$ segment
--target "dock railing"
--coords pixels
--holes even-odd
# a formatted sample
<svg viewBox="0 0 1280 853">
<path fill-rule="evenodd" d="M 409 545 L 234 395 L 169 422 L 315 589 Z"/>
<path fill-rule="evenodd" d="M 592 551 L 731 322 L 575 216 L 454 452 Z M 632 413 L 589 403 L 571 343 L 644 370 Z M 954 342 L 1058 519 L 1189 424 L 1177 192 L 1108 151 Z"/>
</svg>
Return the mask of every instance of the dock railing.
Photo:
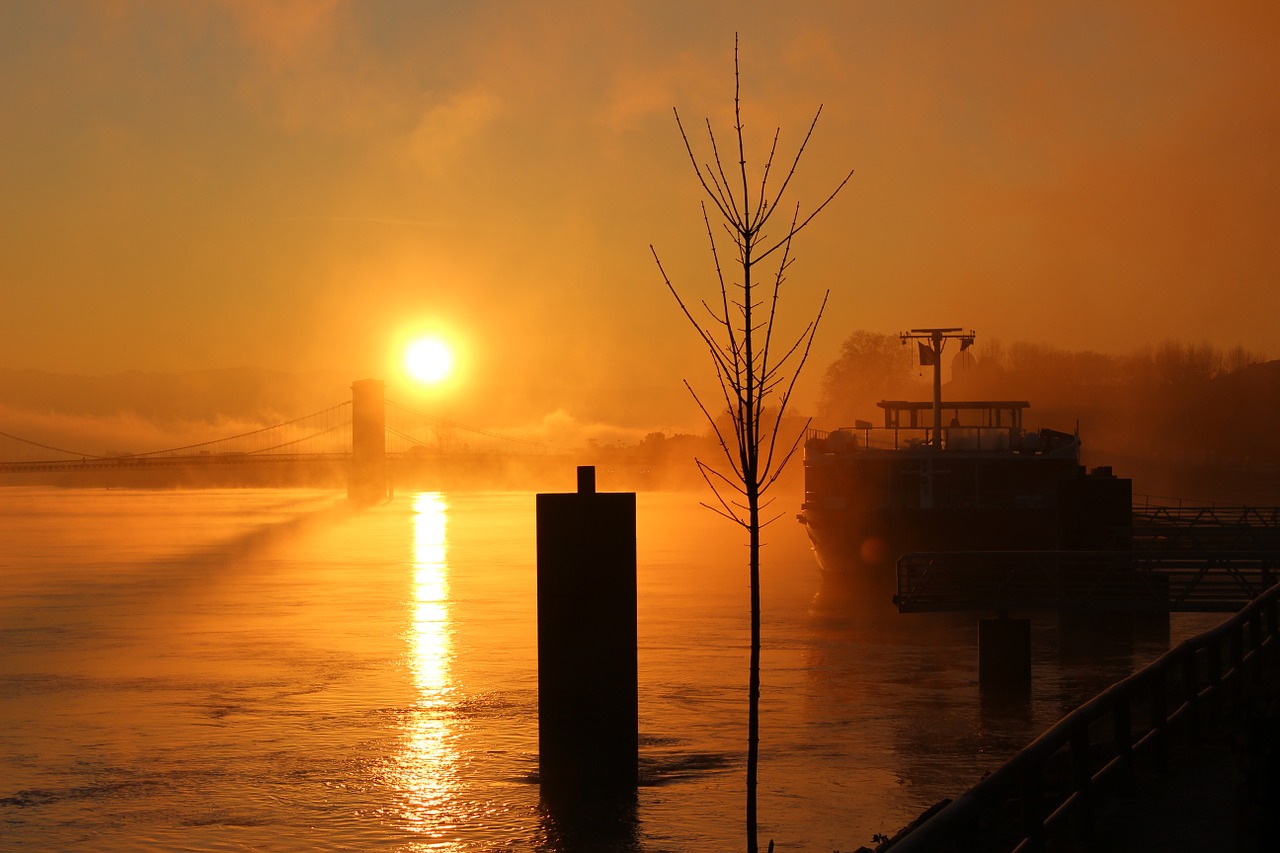
<svg viewBox="0 0 1280 853">
<path fill-rule="evenodd" d="M 1072 712 L 988 776 L 891 844 L 892 853 L 920 853 L 924 851 L 1041 851 L 1055 838 L 1084 839 L 1090 835 L 1096 811 L 1107 797 L 1137 792 L 1139 766 L 1168 774 L 1173 746 L 1196 745 L 1211 727 L 1242 706 L 1250 690 L 1265 686 L 1264 668 L 1275 669 L 1280 635 L 1278 620 L 1279 583 L 1218 626 L 1184 642 L 1144 668 L 1112 686 Z"/>
</svg>

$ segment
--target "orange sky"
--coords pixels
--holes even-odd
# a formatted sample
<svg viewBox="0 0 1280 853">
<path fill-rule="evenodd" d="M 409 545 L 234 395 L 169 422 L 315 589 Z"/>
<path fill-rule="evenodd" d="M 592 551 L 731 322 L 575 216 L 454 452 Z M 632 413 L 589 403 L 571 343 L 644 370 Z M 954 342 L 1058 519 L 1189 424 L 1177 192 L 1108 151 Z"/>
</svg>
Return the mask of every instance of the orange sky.
<svg viewBox="0 0 1280 853">
<path fill-rule="evenodd" d="M 820 374 L 850 330 L 955 324 L 992 337 L 1119 352 L 1167 338 L 1245 345 L 1270 357 L 1280 302 L 1280 98 L 1280 5 L 1257 2 L 835 2 L 798 4 L 798 12 L 767 2 L 213 2 L 0 2 L 0 367 L 92 374 L 247 366 L 391 377 L 392 350 L 414 329 L 442 330 L 463 345 L 464 382 L 441 409 L 475 423 L 496 399 L 536 420 L 557 411 L 579 419 L 615 417 L 658 430 L 699 424 L 680 381 L 710 375 L 703 353 L 664 289 L 647 247 L 655 243 L 676 282 L 695 294 L 709 272 L 695 186 L 670 114 L 673 105 L 695 126 L 707 115 L 727 134 L 734 30 L 741 31 L 747 127 L 756 142 L 780 125 L 790 153 L 819 102 L 825 111 L 793 198 L 811 204 L 850 167 L 858 172 L 837 202 L 798 241 L 787 312 L 803 318 L 829 286 L 833 296 L 799 403 L 811 408 Z"/>
</svg>

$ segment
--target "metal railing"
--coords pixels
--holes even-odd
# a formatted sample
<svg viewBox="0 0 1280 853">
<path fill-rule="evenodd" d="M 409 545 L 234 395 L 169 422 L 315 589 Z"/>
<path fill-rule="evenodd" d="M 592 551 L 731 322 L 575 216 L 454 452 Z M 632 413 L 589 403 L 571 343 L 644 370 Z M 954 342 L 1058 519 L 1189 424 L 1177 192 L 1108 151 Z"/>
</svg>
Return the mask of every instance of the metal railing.
<svg viewBox="0 0 1280 853">
<path fill-rule="evenodd" d="M 1280 551 L 1147 549 L 1127 551 L 1016 551 L 911 553 L 898 559 L 896 604 L 901 612 L 1070 610 L 1174 612 L 1235 612 L 1272 585 L 1280 573 Z"/>
<path fill-rule="evenodd" d="M 805 441 L 834 442 L 827 452 L 841 452 L 855 450 L 900 450 L 930 447 L 934 431 L 931 427 L 843 427 L 833 431 L 806 429 Z M 952 451 L 1009 451 L 1014 436 L 1009 427 L 959 426 L 941 428 L 943 448 Z"/>
<path fill-rule="evenodd" d="M 900 837 L 892 846 L 893 853 L 936 851 L 1042 851 L 1050 840 L 1069 834 L 1078 839 L 1088 837 L 1100 805 L 1112 792 L 1131 794 L 1137 790 L 1139 762 L 1162 774 L 1169 773 L 1171 748 L 1179 743 L 1197 744 L 1212 724 L 1243 703 L 1250 688 L 1264 685 L 1264 667 L 1275 668 L 1280 631 L 1277 620 L 1280 585 L 1276 585 L 1217 627 L 1184 642 L 1138 672 L 1117 683 L 1072 712 L 972 788 Z"/>
<path fill-rule="evenodd" d="M 1237 529 L 1244 528 L 1280 529 L 1280 506 L 1234 505 L 1135 506 L 1133 510 L 1133 520 L 1135 527 L 1154 529 L 1185 528 Z"/>
</svg>

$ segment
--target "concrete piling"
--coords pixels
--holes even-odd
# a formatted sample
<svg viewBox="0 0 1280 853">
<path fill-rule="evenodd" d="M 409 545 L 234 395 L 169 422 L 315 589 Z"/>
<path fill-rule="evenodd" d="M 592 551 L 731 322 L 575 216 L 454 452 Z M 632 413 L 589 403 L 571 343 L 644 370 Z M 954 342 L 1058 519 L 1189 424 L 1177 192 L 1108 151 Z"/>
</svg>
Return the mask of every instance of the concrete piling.
<svg viewBox="0 0 1280 853">
<path fill-rule="evenodd" d="M 536 495 L 539 722 L 539 774 L 544 794 L 580 793 L 594 795 L 634 791 L 638 780 L 638 715 L 636 578 L 636 493 L 596 493 L 594 467 L 578 468 L 578 492 Z"/>
</svg>

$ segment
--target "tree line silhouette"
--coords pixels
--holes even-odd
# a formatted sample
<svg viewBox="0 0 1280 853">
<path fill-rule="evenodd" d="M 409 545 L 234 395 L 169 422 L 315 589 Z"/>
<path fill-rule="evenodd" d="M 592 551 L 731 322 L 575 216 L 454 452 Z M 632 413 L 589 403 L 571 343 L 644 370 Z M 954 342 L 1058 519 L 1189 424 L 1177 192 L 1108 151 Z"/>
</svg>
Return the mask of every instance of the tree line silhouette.
<svg viewBox="0 0 1280 853">
<path fill-rule="evenodd" d="M 1170 340 L 1122 354 L 1069 350 L 1042 343 L 981 340 L 967 352 L 949 354 L 950 380 L 944 385 L 943 399 L 1029 400 L 1028 426 L 1072 431 L 1079 425 L 1086 465 L 1111 465 L 1118 475 L 1133 478 L 1136 493 L 1219 502 L 1275 502 L 1280 490 L 1280 449 L 1274 437 L 1280 420 L 1280 364 L 1242 346 L 1230 347 Z M 865 420 L 882 423 L 875 403 L 884 399 L 928 400 L 927 372 L 915 364 L 913 348 L 903 346 L 897 336 L 858 330 L 845 339 L 840 355 L 824 373 L 819 408 L 822 425 L 831 428 Z"/>
</svg>

